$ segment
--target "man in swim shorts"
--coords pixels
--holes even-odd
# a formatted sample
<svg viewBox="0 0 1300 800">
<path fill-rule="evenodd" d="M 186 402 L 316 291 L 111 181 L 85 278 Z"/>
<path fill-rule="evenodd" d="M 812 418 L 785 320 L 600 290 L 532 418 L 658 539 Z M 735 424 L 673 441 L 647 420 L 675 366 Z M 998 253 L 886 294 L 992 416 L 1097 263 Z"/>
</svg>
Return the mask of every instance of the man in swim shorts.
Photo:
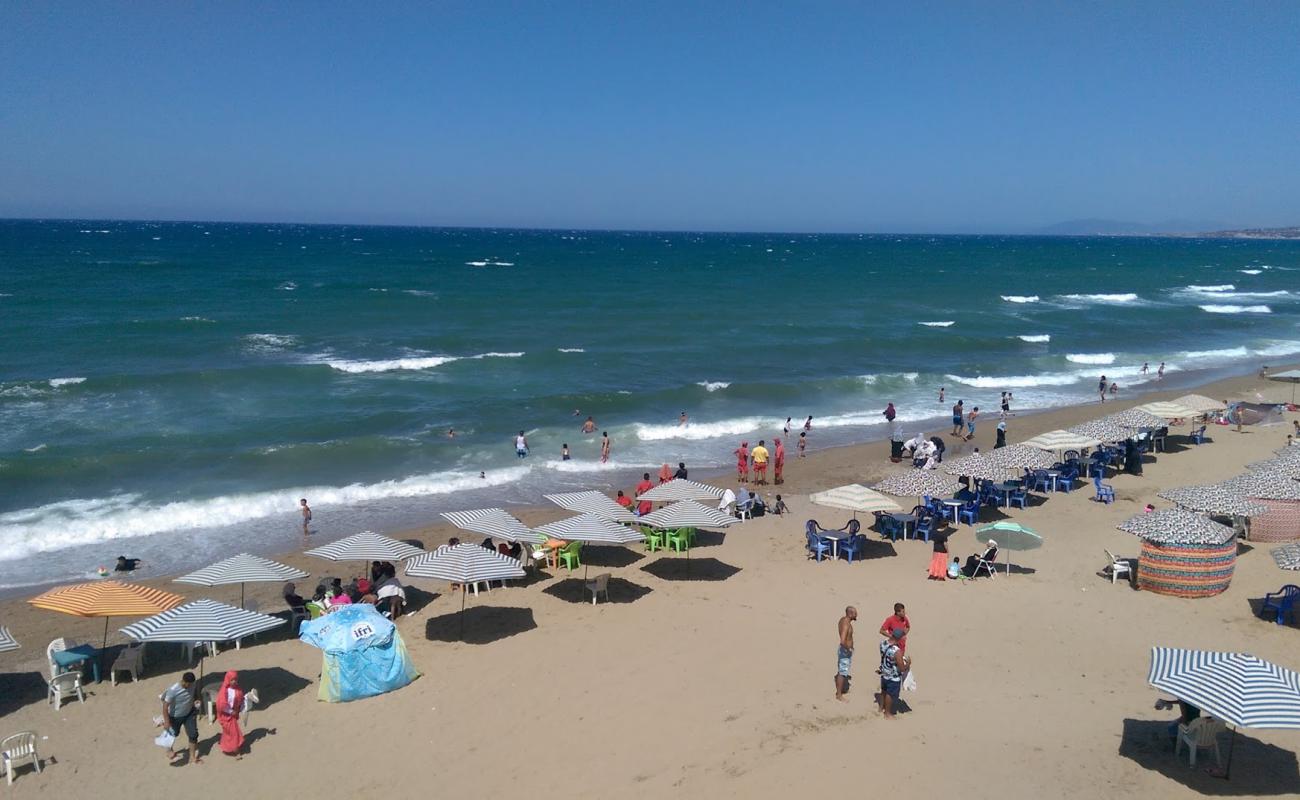
<svg viewBox="0 0 1300 800">
<path fill-rule="evenodd" d="M 850 606 L 845 609 L 844 615 L 838 622 L 839 641 L 837 651 L 837 671 L 835 677 L 835 684 L 836 688 L 835 699 L 845 701 L 844 695 L 848 688 L 854 644 L 853 622 L 857 619 L 857 612 L 855 607 Z"/>
</svg>

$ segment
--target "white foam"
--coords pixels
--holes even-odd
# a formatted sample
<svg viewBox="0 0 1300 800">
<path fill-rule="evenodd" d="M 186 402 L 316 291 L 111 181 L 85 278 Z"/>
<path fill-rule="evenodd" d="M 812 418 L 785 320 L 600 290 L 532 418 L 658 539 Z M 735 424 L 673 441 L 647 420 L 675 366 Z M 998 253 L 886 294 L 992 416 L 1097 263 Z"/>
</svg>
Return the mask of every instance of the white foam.
<svg viewBox="0 0 1300 800">
<path fill-rule="evenodd" d="M 513 262 L 508 262 L 498 261 L 492 263 L 496 266 L 513 266 L 516 264 Z"/>
<path fill-rule="evenodd" d="M 696 384 L 709 392 L 715 392 L 726 388 L 730 386 L 730 382 L 720 381 L 703 381 Z"/>
<path fill-rule="evenodd" d="M 1237 272 L 1249 275 L 1257 275 L 1262 274 L 1262 270 L 1256 269 L 1242 269 Z"/>
<path fill-rule="evenodd" d="M 181 321 L 192 322 L 213 323 L 213 320 L 200 316 L 187 316 L 180 318 Z"/>
<path fill-rule="evenodd" d="M 922 322 L 918 322 L 919 325 L 930 327 L 937 327 L 944 328 L 949 327 L 955 324 L 955 321 L 924 321 Z"/>
<path fill-rule="evenodd" d="M 597 460 L 573 460 L 565 461 L 557 459 L 544 461 L 543 468 L 565 473 L 623 471 L 657 469 L 661 464 L 647 464 L 612 461 L 602 463 Z"/>
<path fill-rule="evenodd" d="M 488 266 L 490 262 L 486 261 L 471 261 L 464 263 L 469 266 L 480 267 Z"/>
<path fill-rule="evenodd" d="M 298 340 L 297 336 L 269 333 L 253 333 L 243 337 L 246 343 L 246 349 L 259 353 L 269 353 L 283 351 L 297 344 Z"/>
<path fill-rule="evenodd" d="M 1235 292 L 1227 292 L 1214 295 L 1214 299 L 1230 299 L 1239 300 L 1265 298 L 1288 298 L 1292 296 L 1292 292 L 1285 290 L 1275 290 L 1273 291 L 1261 291 L 1253 292 L 1249 291 Z"/>
<path fill-rule="evenodd" d="M 1131 293 L 1118 293 L 1114 294 L 1069 294 L 1061 295 L 1062 299 L 1073 302 L 1084 303 L 1115 304 L 1124 304 L 1133 302 L 1139 299 L 1137 294 Z"/>
<path fill-rule="evenodd" d="M 638 423 L 634 426 L 635 436 L 642 441 L 661 441 L 677 439 L 692 440 L 700 440 L 745 434 L 757 431 L 768 425 L 774 430 L 780 430 L 780 423 L 763 417 L 744 417 L 708 423 L 704 422 L 690 422 L 684 426 L 673 424 L 654 425 Z"/>
<path fill-rule="evenodd" d="M 446 356 L 424 356 L 393 359 L 377 360 L 326 360 L 322 362 L 334 369 L 354 374 L 406 370 L 421 370 L 434 368 L 460 359 L 456 357 Z"/>
<path fill-rule="evenodd" d="M 1015 337 L 1025 342 L 1032 343 L 1046 343 L 1051 341 L 1051 336 L 1046 334 L 1039 335 L 1020 335 Z"/>
<path fill-rule="evenodd" d="M 14 296 L 10 293 L 0 293 L 0 297 L 11 297 Z"/>
<path fill-rule="evenodd" d="M 1272 311 L 1270 307 L 1266 305 L 1254 305 L 1250 306 L 1226 304 L 1213 304 L 1209 305 L 1201 305 L 1198 307 L 1209 313 L 1226 314 L 1236 314 L 1249 313 L 1268 314 Z"/>
<path fill-rule="evenodd" d="M 1245 346 L 1241 347 L 1200 351 L 1189 351 L 1179 354 L 1181 358 L 1192 360 L 1213 359 L 1222 359 L 1243 358 L 1249 356 L 1250 352 Z"/>
<path fill-rule="evenodd" d="M 1216 293 L 1233 291 L 1235 288 L 1235 284 L 1223 284 L 1221 285 L 1189 285 L 1183 288 L 1187 291 L 1199 293 Z"/>
<path fill-rule="evenodd" d="M 45 449 L 47 445 L 44 443 L 42 443 L 30 448 L 24 448 L 24 452 L 33 453 L 39 452 Z"/>
<path fill-rule="evenodd" d="M 320 486 L 221 496 L 209 499 L 157 504 L 145 501 L 135 494 L 122 494 L 104 498 L 71 500 L 0 514 L 0 560 L 18 559 L 38 553 L 106 541 L 167 532 L 234 525 L 273 516 L 283 516 L 287 524 L 297 518 L 298 498 L 307 497 L 316 508 L 352 505 L 387 499 L 436 495 L 513 483 L 528 474 L 531 467 L 520 466 L 487 471 L 482 479 L 477 472 L 449 471 L 417 475 L 398 480 L 338 487 Z"/>
<path fill-rule="evenodd" d="M 1040 301 L 1040 297 L 1038 295 L 1028 296 L 1006 295 L 1002 295 L 1001 298 L 1003 301 L 1020 304 L 1032 303 L 1036 303 Z"/>
<path fill-rule="evenodd" d="M 1253 350 L 1253 354 L 1259 356 L 1275 356 L 1286 355 L 1294 353 L 1300 353 L 1300 341 L 1286 340 L 1279 340 L 1269 345 Z"/>
<path fill-rule="evenodd" d="M 558 352 L 565 353 L 585 353 L 585 348 L 558 348 Z"/>
<path fill-rule="evenodd" d="M 74 385 L 82 383 L 87 379 L 84 377 L 70 377 L 68 378 L 58 378 L 50 379 L 48 382 L 50 386 L 56 388 L 68 385 Z"/>
<path fill-rule="evenodd" d="M 519 358 L 526 354 L 521 351 L 516 352 L 490 352 L 469 356 L 468 359 L 472 360 L 476 360 L 488 358 Z"/>
<path fill-rule="evenodd" d="M 423 297 L 437 297 L 436 293 L 431 291 L 414 289 L 406 289 L 401 291 L 409 295 Z"/>
<path fill-rule="evenodd" d="M 285 281 L 277 287 L 278 290 L 287 291 L 292 291 L 299 287 L 295 282 L 291 281 Z"/>
<path fill-rule="evenodd" d="M 379 288 L 371 287 L 367 290 L 371 292 L 383 293 L 387 293 L 389 290 L 386 288 Z"/>
<path fill-rule="evenodd" d="M 1066 359 L 1071 362 L 1083 364 L 1102 365 L 1108 365 L 1114 363 L 1116 356 L 1112 353 L 1104 353 L 1088 354 L 1081 353 L 1077 354 L 1067 354 Z"/>
<path fill-rule="evenodd" d="M 919 376 L 919 373 L 913 372 L 905 373 L 889 373 L 881 375 L 875 374 L 865 374 L 857 377 L 859 380 L 868 385 L 875 385 L 883 380 L 896 379 L 902 379 L 908 381 L 915 382 Z"/>
<path fill-rule="evenodd" d="M 1045 373 L 1034 375 L 976 376 L 972 377 L 949 374 L 944 376 L 950 381 L 977 388 L 998 389 L 1007 389 L 1046 386 L 1064 386 L 1095 381 L 1097 377 L 1096 371 L 1090 369 L 1069 372 Z M 1154 370 L 1147 376 L 1141 376 L 1140 367 L 1121 367 L 1107 370 L 1108 378 L 1130 378 L 1129 383 L 1136 383 L 1155 379 Z M 1178 370 L 1177 366 L 1173 364 L 1166 364 L 1166 373 Z"/>
</svg>

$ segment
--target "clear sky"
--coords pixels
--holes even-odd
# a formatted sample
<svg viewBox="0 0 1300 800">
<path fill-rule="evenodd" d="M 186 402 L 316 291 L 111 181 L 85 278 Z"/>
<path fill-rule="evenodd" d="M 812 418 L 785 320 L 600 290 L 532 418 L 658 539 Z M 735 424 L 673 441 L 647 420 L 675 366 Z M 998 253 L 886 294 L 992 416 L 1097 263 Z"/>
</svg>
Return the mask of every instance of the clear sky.
<svg viewBox="0 0 1300 800">
<path fill-rule="evenodd" d="M 510 226 L 813 231 L 1014 232 L 1082 216 L 1147 222 L 1184 218 L 1248 225 L 1300 224 L 1300 2 L 755 3 L 683 2 L 250 3 L 52 2 L 0 2 L 0 215 Z"/>
</svg>

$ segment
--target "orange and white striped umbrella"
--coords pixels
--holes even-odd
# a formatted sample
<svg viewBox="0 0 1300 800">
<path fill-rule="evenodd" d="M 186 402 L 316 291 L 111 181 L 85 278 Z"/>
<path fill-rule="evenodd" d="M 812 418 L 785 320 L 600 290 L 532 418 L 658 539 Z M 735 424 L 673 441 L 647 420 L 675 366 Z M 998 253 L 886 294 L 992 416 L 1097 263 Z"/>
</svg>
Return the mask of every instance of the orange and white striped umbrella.
<svg viewBox="0 0 1300 800">
<path fill-rule="evenodd" d="M 115 581 L 99 581 L 55 588 L 26 601 L 36 607 L 82 617 L 148 616 L 168 610 L 181 604 L 185 600 L 182 596 L 161 590 L 140 585 Z"/>
</svg>

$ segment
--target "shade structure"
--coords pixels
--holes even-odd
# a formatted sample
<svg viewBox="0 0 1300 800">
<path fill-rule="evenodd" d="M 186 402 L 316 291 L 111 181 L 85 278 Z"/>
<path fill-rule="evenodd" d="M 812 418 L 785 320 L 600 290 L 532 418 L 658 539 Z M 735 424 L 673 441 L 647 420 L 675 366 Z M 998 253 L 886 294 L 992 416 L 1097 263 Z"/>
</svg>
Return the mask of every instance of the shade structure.
<svg viewBox="0 0 1300 800">
<path fill-rule="evenodd" d="M 287 623 L 285 619 L 242 609 L 209 599 L 199 599 L 160 613 L 121 628 L 122 633 L 138 641 L 147 642 L 227 642 L 266 631 Z"/>
<path fill-rule="evenodd" d="M 1271 554 L 1278 567 L 1285 570 L 1300 570 L 1300 543 L 1293 543 L 1273 548 L 1272 547 Z"/>
<path fill-rule="evenodd" d="M 1007 476 L 1008 468 L 990 460 L 985 453 L 973 453 L 945 463 L 940 467 L 950 475 L 965 476 L 979 480 L 1002 480 Z"/>
<path fill-rule="evenodd" d="M 1300 674 L 1245 653 L 1215 652 L 1153 646 L 1148 683 L 1194 705 L 1206 713 L 1235 726 L 1261 728 L 1300 729 Z"/>
<path fill-rule="evenodd" d="M 0 652 L 5 652 L 19 649 L 21 646 L 12 635 L 10 631 L 3 626 L 0 626 Z"/>
<path fill-rule="evenodd" d="M 1220 485 L 1228 491 L 1244 497 L 1274 500 L 1300 500 L 1300 482 L 1278 474 L 1248 472 L 1222 482 Z"/>
<path fill-rule="evenodd" d="M 1100 419 L 1079 424 L 1068 429 L 1069 432 L 1074 433 L 1093 439 L 1109 443 L 1125 441 L 1135 435 L 1134 429 L 1126 426 L 1122 426 L 1110 421 Z"/>
<path fill-rule="evenodd" d="M 1292 383 L 1292 390 L 1291 401 L 1295 403 L 1295 384 L 1300 383 L 1300 370 L 1292 370 L 1271 374 L 1267 376 L 1269 380 Z"/>
<path fill-rule="evenodd" d="M 1025 469 L 1046 469 L 1052 467 L 1058 460 L 1056 453 L 1033 447 L 1021 443 L 995 449 L 985 454 L 989 463 L 998 465 L 1009 471 L 1017 471 Z"/>
<path fill-rule="evenodd" d="M 593 543 L 622 544 L 643 541 L 645 537 L 643 533 L 596 514 L 581 514 L 576 516 L 560 520 L 540 526 L 537 531 L 553 538 L 568 541 L 579 541 Z"/>
<path fill-rule="evenodd" d="M 1097 447 L 1102 443 L 1101 439 L 1072 431 L 1058 429 L 1041 434 L 1023 442 L 1023 445 L 1059 455 L 1067 451 L 1080 451 Z"/>
<path fill-rule="evenodd" d="M 552 494 L 545 495 L 546 499 L 560 507 L 581 514 L 595 514 L 616 522 L 634 522 L 637 518 L 632 512 L 598 491 L 579 492 Z"/>
<path fill-rule="evenodd" d="M 1173 402 L 1191 409 L 1200 414 L 1226 409 L 1227 403 L 1222 401 L 1216 400 L 1203 395 L 1193 393 L 1177 398 Z"/>
<path fill-rule="evenodd" d="M 459 528 L 488 536 L 513 541 L 540 543 L 546 539 L 531 530 L 511 514 L 499 508 L 485 508 L 473 510 L 444 512 L 440 515 Z"/>
<path fill-rule="evenodd" d="M 1169 489 L 1159 492 L 1159 496 L 1187 509 L 1215 514 L 1250 517 L 1266 513 L 1269 506 L 1251 501 L 1218 485 L 1195 485 Z"/>
<path fill-rule="evenodd" d="M 667 502 L 717 500 L 723 496 L 724 490 L 713 486 L 684 479 L 674 479 L 658 485 L 640 495 L 637 499 L 655 502 Z"/>
<path fill-rule="evenodd" d="M 179 606 L 185 600 L 182 596 L 141 585 L 108 580 L 90 583 L 84 583 L 55 588 L 26 601 L 36 607 L 82 617 L 103 617 L 105 622 L 101 646 L 101 658 L 106 647 L 109 618 L 121 616 L 144 616 L 158 613 Z"/>
<path fill-rule="evenodd" d="M 1247 464 L 1247 468 L 1252 472 L 1268 475 L 1274 475 L 1294 480 L 1300 477 L 1300 459 L 1278 457 L 1270 459 Z"/>
<path fill-rule="evenodd" d="M 858 484 L 851 484 L 811 494 L 808 499 L 816 505 L 850 511 L 855 513 L 901 513 L 902 509 L 895 501 L 874 490 Z"/>
<path fill-rule="evenodd" d="M 943 495 L 955 490 L 959 483 L 955 477 L 939 470 L 924 470 L 915 469 L 891 475 L 871 487 L 877 491 L 894 496 L 909 497 L 921 497 L 927 495 Z"/>
<path fill-rule="evenodd" d="M 327 559 L 333 561 L 400 561 L 415 557 L 423 552 L 418 548 L 403 542 L 369 531 L 364 531 L 324 546 L 306 551 L 306 555 Z"/>
<path fill-rule="evenodd" d="M 175 579 L 176 582 L 207 586 L 226 585 L 238 583 L 241 587 L 241 606 L 243 602 L 243 585 L 247 582 L 276 582 L 293 580 L 308 577 L 308 573 L 294 567 L 246 553 L 242 553 Z"/>
<path fill-rule="evenodd" d="M 693 501 L 687 500 L 666 506 L 640 518 L 640 522 L 655 528 L 681 528 L 685 527 L 708 528 L 721 528 L 736 523 L 737 519 L 715 508 L 710 508 Z"/>
<path fill-rule="evenodd" d="M 434 551 L 421 554 L 407 562 L 404 573 L 408 576 L 441 579 L 456 583 L 470 584 L 478 582 L 524 577 L 524 571 L 520 561 L 473 543 L 462 543 L 457 545 L 440 547 Z"/>
<path fill-rule="evenodd" d="M 1166 425 L 1166 420 L 1140 407 L 1136 407 L 1104 416 L 1100 420 L 1124 427 L 1137 429 L 1148 428 L 1158 428 Z"/>
<path fill-rule="evenodd" d="M 1202 514 L 1180 509 L 1164 509 L 1136 515 L 1116 525 L 1118 529 L 1134 534 L 1142 538 L 1172 544 L 1220 545 L 1233 541 L 1235 534 L 1233 528 L 1216 522 Z"/>
<path fill-rule="evenodd" d="M 1189 419 L 1197 416 L 1199 412 L 1190 407 L 1174 401 L 1154 401 L 1137 406 L 1134 410 L 1142 411 L 1163 419 Z"/>
<path fill-rule="evenodd" d="M 1142 537 L 1142 543 L 1138 561 L 1137 584 L 1140 589 L 1160 594 L 1187 598 L 1208 597 L 1225 591 L 1230 584 L 1235 568 L 1237 545 L 1233 528 L 1214 522 L 1203 515 L 1179 509 L 1166 509 L 1136 516 L 1118 524 L 1118 528 Z"/>
<path fill-rule="evenodd" d="M 1300 446 L 1294 445 L 1288 445 L 1272 451 L 1279 458 L 1290 460 L 1300 460 Z"/>
<path fill-rule="evenodd" d="M 976 532 L 982 539 L 993 538 L 998 544 L 999 549 L 1018 551 L 1036 549 L 1042 546 L 1043 542 L 1042 536 L 1032 529 L 1014 522 L 1000 521 L 979 527 Z"/>
</svg>

